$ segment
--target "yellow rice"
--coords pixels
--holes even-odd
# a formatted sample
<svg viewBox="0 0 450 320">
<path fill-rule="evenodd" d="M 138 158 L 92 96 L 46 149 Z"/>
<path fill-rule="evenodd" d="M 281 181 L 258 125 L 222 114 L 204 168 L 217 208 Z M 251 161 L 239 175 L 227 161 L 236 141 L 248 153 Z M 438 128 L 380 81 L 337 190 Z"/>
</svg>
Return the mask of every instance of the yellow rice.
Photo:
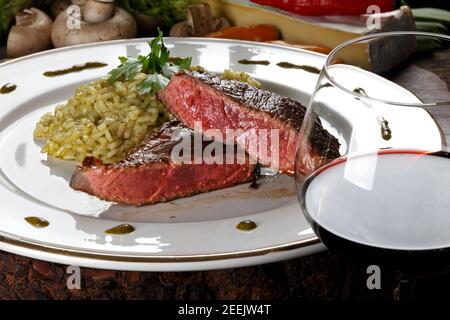
<svg viewBox="0 0 450 320">
<path fill-rule="evenodd" d="M 77 88 L 75 94 L 66 104 L 58 106 L 53 113 L 46 113 L 37 124 L 34 133 L 34 137 L 46 139 L 46 144 L 42 147 L 42 152 L 61 159 L 68 160 L 82 161 L 85 156 L 91 155 L 101 159 L 106 162 L 115 162 L 123 158 L 124 154 L 131 148 L 135 146 L 156 126 L 170 118 L 169 114 L 153 94 L 139 95 L 135 86 L 145 78 L 145 74 L 140 74 L 130 81 L 117 81 L 110 85 L 105 78 Z"/>
<path fill-rule="evenodd" d="M 225 69 L 223 73 L 222 78 L 228 80 L 235 80 L 239 81 L 246 82 L 251 85 L 259 88 L 261 87 L 261 83 L 256 80 L 249 75 L 248 73 L 244 72 L 235 71 L 230 69 Z"/>
</svg>

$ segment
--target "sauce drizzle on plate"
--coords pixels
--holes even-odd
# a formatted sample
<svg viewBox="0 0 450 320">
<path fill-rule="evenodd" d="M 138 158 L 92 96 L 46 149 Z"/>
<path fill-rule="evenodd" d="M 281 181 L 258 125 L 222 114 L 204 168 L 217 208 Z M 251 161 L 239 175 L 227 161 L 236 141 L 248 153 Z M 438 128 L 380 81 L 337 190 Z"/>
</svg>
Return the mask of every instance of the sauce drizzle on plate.
<svg viewBox="0 0 450 320">
<path fill-rule="evenodd" d="M 50 224 L 48 221 L 42 218 L 34 216 L 31 216 L 24 218 L 24 220 L 31 225 L 36 228 L 44 228 L 49 226 Z"/>
<path fill-rule="evenodd" d="M 135 229 L 132 225 L 128 224 L 122 224 L 115 227 L 109 229 L 105 231 L 105 233 L 115 235 L 120 235 L 127 234 L 131 233 L 135 231 Z"/>
<path fill-rule="evenodd" d="M 237 229 L 243 231 L 250 231 L 256 228 L 257 228 L 257 224 L 254 221 L 250 220 L 245 220 L 240 222 L 236 225 L 236 227 Z"/>
<path fill-rule="evenodd" d="M 312 73 L 318 74 L 320 73 L 320 69 L 317 68 L 312 66 L 306 65 L 301 65 L 295 64 L 288 62 L 280 62 L 276 65 L 282 68 L 291 69 L 299 69 Z"/>
<path fill-rule="evenodd" d="M 266 66 L 270 64 L 270 62 L 266 60 L 253 60 L 243 59 L 238 61 L 238 63 L 245 65 L 264 65 Z"/>
<path fill-rule="evenodd" d="M 88 69 L 101 68 L 107 66 L 107 64 L 106 63 L 96 62 L 87 62 L 87 63 L 80 65 L 75 65 L 71 67 L 70 68 L 44 72 L 43 75 L 47 77 L 53 77 L 65 75 L 70 73 L 79 72 Z"/>
<path fill-rule="evenodd" d="M 17 86 L 17 85 L 9 83 L 7 83 L 1 87 L 0 90 L 0 94 L 8 94 L 16 90 Z"/>
</svg>

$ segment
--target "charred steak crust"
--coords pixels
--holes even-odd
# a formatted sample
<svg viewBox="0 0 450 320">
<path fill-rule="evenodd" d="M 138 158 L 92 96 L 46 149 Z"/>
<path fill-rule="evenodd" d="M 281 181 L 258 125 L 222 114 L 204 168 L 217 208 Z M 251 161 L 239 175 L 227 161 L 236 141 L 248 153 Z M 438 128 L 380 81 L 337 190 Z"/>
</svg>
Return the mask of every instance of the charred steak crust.
<svg viewBox="0 0 450 320">
<path fill-rule="evenodd" d="M 115 165 L 115 167 L 130 167 L 137 166 L 153 162 L 160 162 L 171 163 L 171 152 L 174 146 L 180 142 L 183 135 L 190 135 L 194 132 L 177 120 L 171 120 L 171 121 L 164 123 L 159 130 L 156 130 L 147 137 L 141 144 L 130 150 L 122 161 Z M 175 132 L 178 137 L 173 137 Z"/>
<path fill-rule="evenodd" d="M 143 205 L 169 201 L 176 198 L 189 196 L 200 193 L 228 187 L 254 179 L 257 165 L 249 163 L 249 157 L 245 155 L 245 163 L 219 164 L 202 162 L 197 164 L 174 163 L 171 158 L 171 153 L 174 147 L 188 134 L 192 139 L 194 135 L 199 135 L 176 120 L 164 124 L 157 130 L 151 134 L 138 146 L 130 150 L 125 159 L 115 164 L 104 163 L 95 157 L 86 157 L 81 165 L 77 167 L 69 185 L 74 189 L 85 192 L 104 200 L 139 206 Z M 203 151 L 206 146 L 212 142 L 202 142 Z M 191 153 L 191 160 L 194 160 L 194 153 Z M 221 146 L 225 149 L 225 145 L 219 144 Z M 236 148 L 235 149 L 235 157 L 237 157 Z"/>
<path fill-rule="evenodd" d="M 247 83 L 239 81 L 222 79 L 220 76 L 206 72 L 188 71 L 181 72 L 200 80 L 206 84 L 223 93 L 237 102 L 250 108 L 265 112 L 288 123 L 299 131 L 307 109 L 301 103 L 286 97 L 281 96 L 275 93 L 252 86 Z"/>
</svg>

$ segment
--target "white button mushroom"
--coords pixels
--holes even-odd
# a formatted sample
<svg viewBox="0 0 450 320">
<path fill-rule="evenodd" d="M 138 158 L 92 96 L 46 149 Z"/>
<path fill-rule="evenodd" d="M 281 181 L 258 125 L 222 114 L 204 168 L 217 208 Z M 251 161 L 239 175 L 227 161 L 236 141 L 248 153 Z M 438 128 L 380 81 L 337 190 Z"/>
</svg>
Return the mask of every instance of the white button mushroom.
<svg viewBox="0 0 450 320">
<path fill-rule="evenodd" d="M 170 31 L 169 35 L 172 37 L 180 37 L 193 36 L 200 37 L 204 36 L 209 33 L 223 29 L 230 26 L 228 20 L 222 17 L 218 18 L 213 17 L 210 5 L 206 3 L 196 3 L 198 4 L 189 5 L 187 8 L 187 20 L 178 23 L 173 26 Z"/>
<path fill-rule="evenodd" d="M 51 36 L 50 38 L 52 24 L 52 20 L 47 14 L 40 10 L 35 8 L 30 8 L 16 14 L 16 23 L 10 30 L 7 41 L 7 56 L 11 58 L 15 58 L 51 48 Z"/>
<path fill-rule="evenodd" d="M 137 33 L 137 27 L 133 16 L 123 9 L 116 6 L 113 0 L 96 0 L 78 1 L 81 6 L 81 14 L 82 18 L 79 22 L 79 28 L 68 28 L 72 25 L 67 20 L 73 18 L 68 15 L 67 11 L 60 13 L 53 24 L 51 36 L 54 47 L 60 47 L 88 43 L 105 41 L 119 39 L 124 39 L 136 37 Z"/>
<path fill-rule="evenodd" d="M 54 19 L 62 12 L 66 10 L 70 4 L 70 1 L 68 0 L 57 0 L 53 1 L 49 12 L 51 17 Z"/>
<path fill-rule="evenodd" d="M 83 9 L 83 13 L 84 21 L 91 24 L 98 23 L 102 22 L 109 19 L 114 15 L 115 11 L 115 7 L 114 0 L 97 0 L 95 1 L 87 1 Z"/>
</svg>

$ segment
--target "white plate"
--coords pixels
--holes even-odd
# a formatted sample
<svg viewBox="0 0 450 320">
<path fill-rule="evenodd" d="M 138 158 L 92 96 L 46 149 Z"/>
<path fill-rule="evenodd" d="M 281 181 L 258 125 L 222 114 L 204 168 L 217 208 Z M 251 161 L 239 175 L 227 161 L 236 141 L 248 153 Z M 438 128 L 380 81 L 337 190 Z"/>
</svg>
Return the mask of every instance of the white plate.
<svg viewBox="0 0 450 320">
<path fill-rule="evenodd" d="M 77 86 L 101 77 L 118 64 L 117 56 L 132 56 L 149 51 L 145 39 L 94 44 L 54 50 L 11 61 L 0 65 L 0 86 L 9 81 L 19 86 L 14 92 L 0 96 L 0 210 L 1 214 L 0 233 L 0 249 L 34 258 L 72 265 L 109 269 L 155 271 L 176 271 L 212 269 L 253 265 L 306 255 L 324 249 L 304 218 L 296 198 L 293 178 L 278 176 L 263 184 L 258 190 L 250 189 L 248 184 L 161 204 L 137 208 L 113 205 L 69 188 L 68 182 L 75 164 L 47 158 L 32 137 L 34 126 L 41 115 L 67 100 Z M 193 56 L 193 65 L 201 65 L 214 72 L 221 72 L 226 68 L 249 72 L 267 88 L 307 104 L 319 75 L 301 70 L 282 69 L 275 64 L 284 61 L 322 68 L 325 56 L 311 52 L 271 45 L 223 40 L 189 39 L 167 38 L 166 42 L 173 56 Z M 44 77 L 42 72 L 70 67 L 90 60 L 109 64 L 104 68 L 87 70 L 53 78 Z M 430 148 L 441 144 L 440 133 L 431 117 L 421 117 L 421 135 L 425 131 L 430 137 Z M 404 99 L 417 100 L 412 94 L 388 81 L 373 77 L 373 81 Z M 122 223 L 131 223 L 136 229 L 132 234 L 115 236 L 108 235 L 103 231 Z M 39 216 L 51 222 L 47 228 L 37 229 L 23 221 L 26 216 Z M 249 219 L 255 221 L 259 227 L 247 233 L 235 228 L 238 222 Z M 240 59 L 267 60 L 272 62 L 269 66 L 238 64 Z"/>
</svg>

